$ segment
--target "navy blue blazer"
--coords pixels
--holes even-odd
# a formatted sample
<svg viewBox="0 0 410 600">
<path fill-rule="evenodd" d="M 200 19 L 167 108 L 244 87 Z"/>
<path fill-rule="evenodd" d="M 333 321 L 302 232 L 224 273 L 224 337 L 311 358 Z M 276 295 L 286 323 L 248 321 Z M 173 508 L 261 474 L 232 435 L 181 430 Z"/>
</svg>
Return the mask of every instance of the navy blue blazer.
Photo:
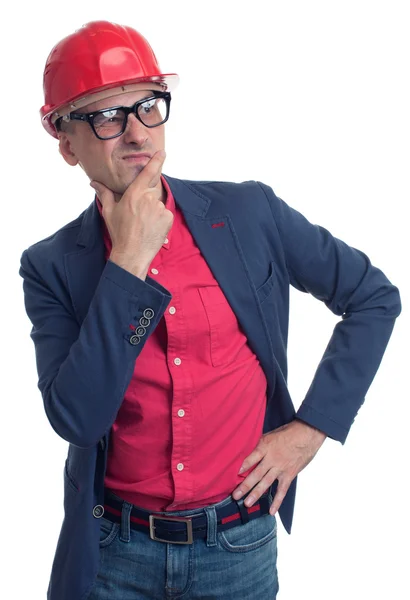
<svg viewBox="0 0 410 600">
<path fill-rule="evenodd" d="M 367 256 L 334 237 L 324 228 L 313 224 L 275 195 L 270 187 L 255 181 L 240 183 L 186 181 L 165 176 L 195 240 L 220 285 L 265 373 L 267 381 L 267 400 L 264 432 L 271 431 L 297 417 L 343 443 L 378 368 L 401 307 L 398 290 L 377 267 L 372 266 Z M 23 278 L 26 310 L 33 326 L 31 333 L 35 346 L 39 383 L 47 416 L 58 435 L 70 443 L 64 473 L 64 518 L 53 565 L 48 593 L 48 600 L 83 600 L 90 593 L 99 565 L 99 520 L 92 509 L 103 502 L 103 489 L 109 434 L 132 376 L 135 363 L 149 335 L 156 327 L 171 299 L 170 293 L 149 276 L 143 281 L 105 258 L 100 215 L 94 201 L 79 217 L 49 237 L 28 248 L 22 255 L 20 273 Z M 299 290 L 313 295 L 340 317 L 305 398 L 296 414 L 287 387 L 287 345 L 290 284 Z M 146 334 L 138 345 L 130 344 L 130 324 L 137 322 L 147 307 L 156 313 Z M 284 527 L 290 534 L 296 487 L 294 479 L 279 512 Z"/>
</svg>

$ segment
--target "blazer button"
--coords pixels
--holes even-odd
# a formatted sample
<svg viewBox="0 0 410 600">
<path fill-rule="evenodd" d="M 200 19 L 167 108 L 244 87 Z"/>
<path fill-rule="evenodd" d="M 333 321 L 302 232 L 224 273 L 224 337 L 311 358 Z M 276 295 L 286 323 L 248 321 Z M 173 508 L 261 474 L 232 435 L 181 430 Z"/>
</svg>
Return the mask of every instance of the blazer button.
<svg viewBox="0 0 410 600">
<path fill-rule="evenodd" d="M 144 310 L 143 315 L 145 317 L 151 320 L 154 316 L 155 314 L 153 310 L 154 309 L 148 308 Z"/>
<path fill-rule="evenodd" d="M 136 335 L 132 335 L 129 340 L 132 345 L 138 345 L 140 342 L 140 337 Z"/>
<path fill-rule="evenodd" d="M 150 319 L 149 319 L 145 317 L 141 317 L 139 320 L 139 324 L 144 327 L 148 327 L 150 324 Z"/>
<path fill-rule="evenodd" d="M 104 507 L 101 505 L 96 505 L 93 509 L 93 516 L 96 518 L 100 518 L 103 516 L 104 512 Z"/>
</svg>

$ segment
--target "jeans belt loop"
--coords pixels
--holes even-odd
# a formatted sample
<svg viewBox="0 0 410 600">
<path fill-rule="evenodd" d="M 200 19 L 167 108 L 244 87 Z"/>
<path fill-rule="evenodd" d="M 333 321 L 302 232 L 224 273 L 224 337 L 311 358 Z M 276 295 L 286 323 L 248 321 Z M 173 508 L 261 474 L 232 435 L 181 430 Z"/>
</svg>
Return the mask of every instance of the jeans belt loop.
<svg viewBox="0 0 410 600">
<path fill-rule="evenodd" d="M 128 503 L 129 502 L 124 501 L 122 506 L 121 515 L 121 523 L 120 540 L 129 544 L 130 540 L 130 515 L 132 508 L 132 504 Z"/>
<path fill-rule="evenodd" d="M 206 514 L 207 522 L 207 530 L 206 545 L 209 547 L 213 547 L 217 546 L 217 517 L 215 508 L 213 506 L 209 507 L 205 507 L 204 510 Z"/>
<path fill-rule="evenodd" d="M 241 518 L 242 525 L 243 524 L 245 524 L 249 522 L 249 514 L 244 504 L 246 497 L 235 501 L 238 507 Z"/>
</svg>

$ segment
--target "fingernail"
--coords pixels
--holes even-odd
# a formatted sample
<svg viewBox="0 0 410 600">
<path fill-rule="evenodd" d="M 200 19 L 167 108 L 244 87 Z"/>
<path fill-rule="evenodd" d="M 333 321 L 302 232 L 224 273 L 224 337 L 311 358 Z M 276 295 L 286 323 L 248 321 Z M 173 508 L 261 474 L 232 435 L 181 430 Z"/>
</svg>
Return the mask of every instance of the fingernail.
<svg viewBox="0 0 410 600">
<path fill-rule="evenodd" d="M 243 495 L 243 492 L 239 490 L 237 491 L 235 491 L 233 495 L 234 499 L 236 500 L 240 499 Z"/>
<path fill-rule="evenodd" d="M 245 501 L 245 505 L 248 507 L 252 505 L 255 499 L 255 497 L 253 496 L 248 496 Z"/>
<path fill-rule="evenodd" d="M 244 466 L 241 466 L 241 467 L 238 473 L 239 474 L 243 473 L 245 469 Z"/>
</svg>

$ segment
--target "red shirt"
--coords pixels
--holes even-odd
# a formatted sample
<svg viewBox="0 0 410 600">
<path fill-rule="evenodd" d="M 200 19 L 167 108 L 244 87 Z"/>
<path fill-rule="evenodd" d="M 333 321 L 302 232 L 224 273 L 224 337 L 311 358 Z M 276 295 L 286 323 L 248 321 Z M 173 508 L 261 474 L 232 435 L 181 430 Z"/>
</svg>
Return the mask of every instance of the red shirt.
<svg viewBox="0 0 410 600">
<path fill-rule="evenodd" d="M 190 509 L 217 502 L 228 496 L 247 474 L 237 475 L 243 460 L 256 446 L 262 434 L 266 403 L 266 378 L 257 358 L 248 345 L 246 336 L 242 332 L 235 315 L 197 246 L 174 199 L 166 180 L 161 178 L 167 193 L 166 207 L 174 213 L 173 225 L 166 241 L 152 262 L 148 274 L 172 293 L 172 299 L 157 327 L 147 340 L 136 361 L 134 373 L 111 431 L 105 485 L 124 500 L 152 511 Z M 104 240 L 107 259 L 111 251 L 111 241 L 104 223 Z"/>
</svg>

